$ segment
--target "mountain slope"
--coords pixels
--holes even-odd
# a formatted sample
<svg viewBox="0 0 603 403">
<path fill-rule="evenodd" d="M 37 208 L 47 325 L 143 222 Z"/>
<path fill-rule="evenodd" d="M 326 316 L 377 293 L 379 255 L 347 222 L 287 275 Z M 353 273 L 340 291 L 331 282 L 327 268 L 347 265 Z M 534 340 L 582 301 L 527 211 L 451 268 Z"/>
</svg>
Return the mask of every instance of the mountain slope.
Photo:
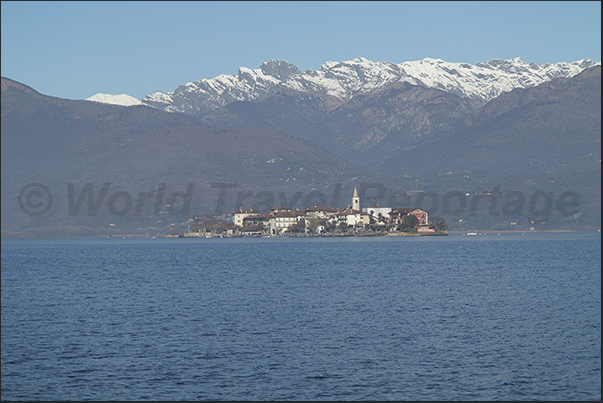
<svg viewBox="0 0 603 403">
<path fill-rule="evenodd" d="M 169 191 L 184 191 L 190 183 L 195 184 L 197 193 L 191 206 L 191 215 L 215 211 L 217 190 L 211 188 L 212 183 L 237 183 L 239 189 L 247 187 L 255 190 L 290 190 L 297 186 L 309 188 L 329 188 L 336 182 L 348 178 L 349 165 L 344 160 L 309 142 L 266 129 L 240 128 L 225 129 L 205 126 L 192 116 L 178 113 L 168 113 L 144 106 L 118 106 L 86 101 L 67 100 L 43 95 L 24 85 L 2 77 L 2 170 L 2 228 L 18 232 L 26 228 L 46 228 L 85 227 L 87 231 L 105 227 L 112 223 L 132 229 L 169 224 L 161 217 L 153 216 L 153 206 L 149 204 L 141 215 L 129 214 L 118 216 L 109 212 L 105 203 L 98 215 L 88 216 L 84 212 L 75 216 L 68 215 L 68 183 L 80 190 L 89 182 L 99 191 L 104 183 L 111 183 L 112 189 L 128 192 L 135 199 L 140 192 L 155 191 L 161 183 L 167 184 Z M 54 196 L 53 209 L 43 216 L 28 216 L 19 208 L 19 194 L 24 187 L 32 183 L 44 184 Z M 185 220 L 191 217 L 169 217 L 173 220 Z M 233 210 L 233 202 L 224 208 Z"/>
<path fill-rule="evenodd" d="M 574 77 L 556 79 L 533 88 L 517 89 L 501 95 L 478 110 L 458 121 L 452 131 L 439 133 L 427 141 L 415 142 L 414 146 L 400 147 L 383 160 L 378 169 L 389 172 L 393 169 L 406 172 L 424 172 L 437 173 L 475 171 L 485 169 L 495 172 L 527 171 L 532 172 L 553 172 L 561 170 L 587 170 L 600 168 L 601 116 L 601 66 L 586 70 Z M 425 158 L 427 154 L 432 158 Z"/>
<path fill-rule="evenodd" d="M 541 229 L 600 229 L 601 65 L 584 62 L 564 65 L 531 66 L 515 60 L 487 62 L 503 73 L 529 79 L 526 69 L 536 71 L 543 82 L 504 92 L 485 103 L 446 87 L 439 89 L 425 76 L 421 82 L 407 74 L 401 81 L 401 66 L 389 64 L 385 73 L 362 58 L 349 63 L 326 63 L 321 74 L 302 73 L 290 64 L 278 62 L 265 63 L 262 68 L 263 82 L 252 92 L 246 92 L 259 73 L 244 70 L 245 84 L 224 76 L 222 90 L 212 80 L 201 83 L 216 94 L 215 105 L 196 118 L 189 113 L 167 112 L 146 106 L 116 106 L 96 102 L 67 100 L 45 96 L 22 84 L 2 78 L 2 226 L 18 230 L 67 226 L 106 229 L 110 222 L 129 228 L 167 225 L 178 218 L 151 214 L 114 216 L 104 207 L 103 214 L 67 216 L 66 184 L 110 184 L 133 195 L 157 190 L 159 183 L 167 184 L 171 190 L 185 190 L 190 182 L 198 185 L 190 215 L 215 211 L 218 191 L 211 183 L 238 183 L 230 192 L 226 212 L 240 205 L 250 207 L 268 196 L 268 204 L 290 205 L 293 192 L 331 191 L 335 183 L 353 186 L 370 183 L 384 186 L 387 194 L 378 203 L 393 207 L 424 207 L 433 215 L 444 215 L 451 229 L 511 229 L 537 227 Z M 568 191 L 580 197 L 579 210 L 569 216 L 558 214 L 536 220 L 523 211 L 516 215 L 492 214 L 487 210 L 451 214 L 438 203 L 448 191 L 458 195 L 486 194 L 495 189 L 526 194 L 526 203 L 534 191 L 558 196 Z M 59 209 L 41 217 L 29 217 L 19 209 L 19 193 L 28 183 L 46 184 L 52 191 Z M 397 198 L 406 193 L 416 195 L 432 192 L 438 198 L 432 206 L 421 205 L 419 199 Z M 185 104 L 190 100 L 180 99 L 191 113 L 209 106 L 202 102 Z M 309 76 L 302 92 L 282 83 L 300 83 L 299 75 Z M 427 64 L 440 72 L 452 65 L 430 60 Z M 482 91 L 491 91 L 498 75 L 485 79 Z M 464 78 L 475 66 L 462 66 Z M 288 195 L 282 199 L 273 197 L 282 191 Z M 232 98 L 222 107 L 225 93 Z"/>
<path fill-rule="evenodd" d="M 498 209 L 492 210 L 488 201 L 483 202 L 476 212 L 470 213 L 473 196 L 466 198 L 467 207 L 462 214 L 447 216 L 448 221 L 459 221 L 452 228 L 468 230 L 478 228 L 503 229 L 563 229 L 600 230 L 601 216 L 601 66 L 584 71 L 575 77 L 556 79 L 533 88 L 518 89 L 502 94 L 479 110 L 469 114 L 444 131 L 436 132 L 431 136 L 391 150 L 375 167 L 378 176 L 388 179 L 387 184 L 406 184 L 411 190 L 414 183 L 420 189 L 437 191 L 441 202 L 448 192 L 464 193 L 500 191 Z M 563 193 L 572 195 L 575 204 L 572 215 L 562 214 L 559 198 Z M 505 214 L 499 208 L 503 205 L 517 206 L 518 211 Z M 534 218 L 538 209 L 551 212 Z M 543 207 L 544 194 L 550 200 L 548 208 Z"/>
<path fill-rule="evenodd" d="M 287 62 L 271 60 L 263 63 L 258 70 L 241 68 L 237 76 L 222 75 L 213 79 L 204 79 L 181 86 L 172 93 L 145 97 L 142 102 L 169 111 L 180 111 L 198 116 L 205 124 L 230 127 L 241 126 L 262 127 L 280 131 L 318 144 L 359 165 L 369 169 L 379 163 L 386 154 L 400 147 L 406 147 L 418 140 L 427 140 L 432 133 L 448 129 L 453 122 L 498 96 L 515 88 L 529 88 L 560 77 L 570 77 L 593 65 L 601 65 L 586 59 L 574 62 L 539 65 L 526 63 L 519 58 L 508 60 L 493 60 L 475 65 L 447 62 L 437 59 L 426 59 L 414 62 L 392 63 L 373 62 L 362 58 L 344 62 L 326 62 L 318 71 L 308 70 L 302 73 L 297 67 Z"/>
<path fill-rule="evenodd" d="M 293 135 L 309 139 L 343 155 L 367 168 L 371 168 L 390 150 L 428 137 L 435 131 L 442 130 L 473 109 L 469 100 L 443 91 L 423 86 L 406 83 L 398 83 L 370 93 L 358 95 L 329 114 L 326 119 L 311 125 L 300 127 L 292 131 Z"/>
</svg>

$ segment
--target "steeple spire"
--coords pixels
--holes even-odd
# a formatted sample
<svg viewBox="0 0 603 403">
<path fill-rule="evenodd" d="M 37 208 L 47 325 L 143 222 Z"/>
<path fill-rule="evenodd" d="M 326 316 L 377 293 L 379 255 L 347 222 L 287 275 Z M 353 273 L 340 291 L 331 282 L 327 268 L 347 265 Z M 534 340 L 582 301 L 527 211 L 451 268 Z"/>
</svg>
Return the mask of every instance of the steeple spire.
<svg viewBox="0 0 603 403">
<path fill-rule="evenodd" d="M 352 199 L 352 203 L 351 208 L 354 210 L 360 210 L 360 199 L 356 188 L 355 186 Z"/>
</svg>

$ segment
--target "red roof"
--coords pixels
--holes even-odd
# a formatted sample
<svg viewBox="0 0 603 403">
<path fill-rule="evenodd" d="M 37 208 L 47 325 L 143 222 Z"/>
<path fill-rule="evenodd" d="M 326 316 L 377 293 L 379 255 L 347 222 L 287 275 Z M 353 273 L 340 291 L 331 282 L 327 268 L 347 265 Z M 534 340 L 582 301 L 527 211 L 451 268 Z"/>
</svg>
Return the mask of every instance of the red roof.
<svg viewBox="0 0 603 403">
<path fill-rule="evenodd" d="M 392 215 L 405 215 L 415 211 L 426 212 L 425 210 L 418 208 L 398 208 L 400 209 L 395 209 L 390 212 L 389 214 Z"/>
</svg>

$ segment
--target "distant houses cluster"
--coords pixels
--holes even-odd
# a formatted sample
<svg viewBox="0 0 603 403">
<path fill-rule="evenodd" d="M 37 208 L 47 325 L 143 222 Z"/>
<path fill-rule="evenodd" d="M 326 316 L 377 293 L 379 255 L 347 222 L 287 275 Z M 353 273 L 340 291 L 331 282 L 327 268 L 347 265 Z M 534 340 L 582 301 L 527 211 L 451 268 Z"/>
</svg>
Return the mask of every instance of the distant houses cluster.
<svg viewBox="0 0 603 403">
<path fill-rule="evenodd" d="M 318 206 L 301 210 L 295 210 L 285 207 L 274 208 L 268 213 L 261 213 L 257 210 L 251 209 L 241 210 L 233 212 L 233 221 L 236 233 L 243 236 L 272 236 L 295 235 L 319 235 L 336 232 L 352 233 L 357 232 L 378 232 L 397 231 L 406 224 L 405 228 L 417 233 L 433 233 L 437 231 L 430 225 L 428 212 L 419 208 L 395 208 L 376 206 L 360 209 L 360 199 L 355 187 L 351 205 L 343 209 L 336 209 Z"/>
</svg>

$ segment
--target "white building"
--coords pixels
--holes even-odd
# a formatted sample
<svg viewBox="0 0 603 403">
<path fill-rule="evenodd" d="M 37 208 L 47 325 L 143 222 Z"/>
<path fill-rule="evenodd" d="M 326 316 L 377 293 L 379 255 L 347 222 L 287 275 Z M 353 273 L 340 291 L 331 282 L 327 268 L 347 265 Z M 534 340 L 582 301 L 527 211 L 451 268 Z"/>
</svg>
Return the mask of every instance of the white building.
<svg viewBox="0 0 603 403">
<path fill-rule="evenodd" d="M 340 222 L 344 222 L 348 225 L 353 226 L 364 226 L 370 224 L 370 216 L 368 213 L 348 207 L 348 208 L 336 214 L 337 220 Z"/>
<path fill-rule="evenodd" d="M 374 219 L 378 221 L 381 219 L 385 221 L 389 221 L 389 214 L 392 210 L 392 208 L 390 207 L 381 207 L 378 205 L 374 205 L 376 206 L 365 208 L 363 208 L 362 211 L 367 213 L 371 215 Z"/>
<path fill-rule="evenodd" d="M 341 210 L 336 209 L 318 206 L 316 206 L 311 208 L 305 209 L 306 216 L 310 218 L 328 219 L 329 218 L 333 216 Z"/>
<path fill-rule="evenodd" d="M 244 210 L 240 210 L 233 213 L 233 223 L 238 226 L 243 226 L 243 219 L 251 215 L 255 215 L 259 214 L 259 211 L 257 210 L 252 209 L 248 210 Z"/>
<path fill-rule="evenodd" d="M 270 235 L 280 235 L 286 232 L 288 228 L 297 223 L 303 217 L 304 213 L 302 212 L 282 212 L 278 213 L 274 213 L 269 221 L 269 227 Z"/>
</svg>

